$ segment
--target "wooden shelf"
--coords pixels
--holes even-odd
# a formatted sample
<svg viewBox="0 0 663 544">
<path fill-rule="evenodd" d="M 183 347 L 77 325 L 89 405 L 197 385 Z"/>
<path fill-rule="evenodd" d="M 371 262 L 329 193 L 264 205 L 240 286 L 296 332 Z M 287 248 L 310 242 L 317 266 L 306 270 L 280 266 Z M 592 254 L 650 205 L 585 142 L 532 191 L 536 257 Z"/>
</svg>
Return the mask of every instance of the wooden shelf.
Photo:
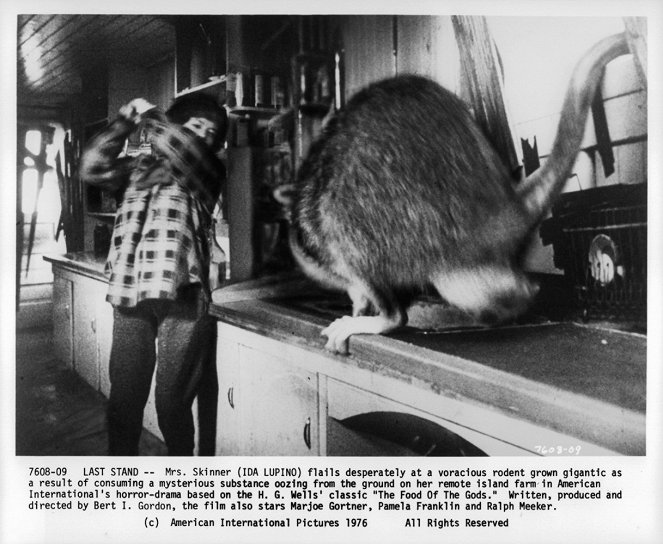
<svg viewBox="0 0 663 544">
<path fill-rule="evenodd" d="M 88 212 L 88 215 L 99 219 L 114 219 L 117 213 L 113 212 Z"/>
<path fill-rule="evenodd" d="M 236 106 L 238 107 L 231 108 L 229 112 L 230 115 L 239 116 L 245 116 L 247 115 L 260 118 L 267 119 L 278 115 L 282 113 L 287 110 L 272 108 L 260 107 L 240 106 Z"/>
<path fill-rule="evenodd" d="M 223 75 L 205 83 L 190 88 L 186 88 L 179 92 L 175 96 L 176 98 L 182 96 L 211 89 L 217 86 L 225 83 L 227 78 Z"/>
</svg>

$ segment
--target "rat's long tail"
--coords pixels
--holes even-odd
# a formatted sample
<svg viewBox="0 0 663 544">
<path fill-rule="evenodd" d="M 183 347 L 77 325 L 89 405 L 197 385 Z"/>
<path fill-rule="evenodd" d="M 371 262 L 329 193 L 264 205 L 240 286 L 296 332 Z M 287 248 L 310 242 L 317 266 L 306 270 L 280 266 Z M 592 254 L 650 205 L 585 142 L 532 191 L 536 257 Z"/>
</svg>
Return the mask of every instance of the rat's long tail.
<svg viewBox="0 0 663 544">
<path fill-rule="evenodd" d="M 533 224 L 537 223 L 550 208 L 563 188 L 574 164 L 582 142 L 589 110 L 597 88 L 601 81 L 604 68 L 609 62 L 619 56 L 629 53 L 625 34 L 618 34 L 603 39 L 591 48 L 576 65 L 566 95 L 554 143 L 550 155 L 541 168 L 532 173 L 522 184 L 517 185 L 516 190 L 519 194 Z"/>
</svg>

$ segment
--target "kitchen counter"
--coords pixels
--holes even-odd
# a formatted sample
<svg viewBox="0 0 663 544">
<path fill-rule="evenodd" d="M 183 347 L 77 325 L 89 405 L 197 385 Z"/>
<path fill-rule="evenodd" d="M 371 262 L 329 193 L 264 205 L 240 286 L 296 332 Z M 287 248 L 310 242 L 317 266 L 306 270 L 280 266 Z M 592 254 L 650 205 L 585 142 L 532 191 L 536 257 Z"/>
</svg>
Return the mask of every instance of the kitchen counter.
<svg viewBox="0 0 663 544">
<path fill-rule="evenodd" d="M 105 281 L 104 268 L 106 260 L 106 256 L 98 256 L 90 252 L 79 252 L 75 253 L 69 253 L 61 255 L 48 255 L 44 256 L 44 260 L 69 271 L 91 278 Z"/>
<path fill-rule="evenodd" d="M 488 408 L 545 428 L 627 455 L 645 455 L 646 367 L 646 336 L 593 325 L 548 321 L 488 329 L 464 326 L 438 329 L 406 328 L 386 336 L 358 335 L 350 338 L 348 356 L 332 354 L 324 350 L 325 338 L 319 334 L 336 316 L 349 313 L 349 304 L 341 297 L 322 293 L 310 284 L 299 280 L 273 293 L 266 289 L 253 289 L 243 295 L 235 288 L 214 291 L 211 313 L 221 321 L 328 358 L 330 365 L 350 365 L 409 385 L 425 392 Z"/>
<path fill-rule="evenodd" d="M 608 451 L 631 455 L 645 455 L 646 369 L 646 336 L 594 324 L 585 325 L 564 320 L 528 322 L 518 326 L 482 329 L 455 322 L 452 314 L 432 312 L 430 304 L 420 307 L 418 314 L 409 316 L 412 325 L 387 336 L 359 335 L 350 338 L 348 356 L 329 353 L 324 348 L 325 338 L 319 334 L 336 316 L 350 313 L 350 305 L 346 297 L 325 293 L 301 277 L 265 286 L 259 284 L 247 290 L 240 284 L 215 291 L 210 311 L 219 321 L 276 341 L 282 346 L 294 346 L 322 358 L 337 377 L 350 376 L 355 370 L 405 386 L 415 392 L 411 395 L 416 401 L 416 391 L 478 407 L 596 445 Z M 69 274 L 105 281 L 103 273 L 105 258 L 88 253 L 44 257 L 59 269 Z M 426 327 L 426 322 L 432 319 L 439 323 L 441 315 L 450 319 L 437 328 Z M 102 301 L 106 290 L 101 288 L 99 297 Z"/>
</svg>

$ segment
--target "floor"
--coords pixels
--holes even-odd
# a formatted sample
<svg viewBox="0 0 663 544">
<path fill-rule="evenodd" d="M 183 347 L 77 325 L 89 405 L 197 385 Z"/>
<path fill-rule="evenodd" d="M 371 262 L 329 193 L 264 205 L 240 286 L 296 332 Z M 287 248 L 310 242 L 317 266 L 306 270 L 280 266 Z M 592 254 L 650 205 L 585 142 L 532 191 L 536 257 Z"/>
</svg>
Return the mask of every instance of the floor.
<svg viewBox="0 0 663 544">
<path fill-rule="evenodd" d="M 24 329 L 17 332 L 16 361 L 16 455 L 59 455 L 74 456 L 81 455 L 102 456 L 107 454 L 107 444 L 105 410 L 106 398 L 81 379 L 62 362 L 54 357 L 52 332 L 50 328 Z M 165 445 L 157 438 L 144 429 L 140 446 L 141 455 L 166 455 Z"/>
</svg>

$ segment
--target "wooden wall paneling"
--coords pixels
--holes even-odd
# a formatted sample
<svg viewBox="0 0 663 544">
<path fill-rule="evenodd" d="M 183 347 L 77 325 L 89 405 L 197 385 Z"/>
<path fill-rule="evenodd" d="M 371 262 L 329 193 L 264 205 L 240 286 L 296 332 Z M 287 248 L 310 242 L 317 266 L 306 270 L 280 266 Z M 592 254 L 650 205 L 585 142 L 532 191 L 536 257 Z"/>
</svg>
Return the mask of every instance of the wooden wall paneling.
<svg viewBox="0 0 663 544">
<path fill-rule="evenodd" d="M 175 63 L 173 58 L 171 57 L 150 67 L 147 72 L 147 99 L 164 110 L 169 107 L 175 94 Z"/>
<path fill-rule="evenodd" d="M 183 18 L 177 22 L 175 27 L 176 31 L 176 45 L 175 49 L 176 63 L 176 80 L 175 91 L 179 92 L 191 86 L 191 65 L 190 63 L 192 51 L 192 44 L 193 24 L 190 18 Z"/>
<path fill-rule="evenodd" d="M 456 43 L 450 16 L 398 16 L 397 24 L 396 70 L 397 74 L 412 73 L 427 76 L 437 81 L 452 92 L 459 93 L 460 83 L 460 67 Z"/>
<path fill-rule="evenodd" d="M 346 100 L 356 92 L 371 82 L 395 75 L 395 63 L 393 51 L 393 16 L 380 15 L 378 16 L 347 16 L 341 23 L 341 29 L 343 36 L 345 72 L 345 96 Z"/>
<path fill-rule="evenodd" d="M 106 118 L 108 110 L 108 65 L 104 62 L 86 68 L 81 77 L 82 93 L 82 97 L 81 101 L 82 109 L 83 122 L 87 124 L 96 122 Z"/>
<path fill-rule="evenodd" d="M 109 120 L 116 118 L 121 107 L 135 98 L 141 97 L 145 97 L 146 89 L 146 72 L 143 67 L 117 62 L 113 62 L 109 65 L 108 76 L 108 116 Z"/>
<path fill-rule="evenodd" d="M 226 63 L 228 71 L 235 71 L 248 68 L 248 63 L 244 49 L 242 46 L 244 36 L 241 16 L 237 15 L 228 15 L 226 18 Z"/>
</svg>

